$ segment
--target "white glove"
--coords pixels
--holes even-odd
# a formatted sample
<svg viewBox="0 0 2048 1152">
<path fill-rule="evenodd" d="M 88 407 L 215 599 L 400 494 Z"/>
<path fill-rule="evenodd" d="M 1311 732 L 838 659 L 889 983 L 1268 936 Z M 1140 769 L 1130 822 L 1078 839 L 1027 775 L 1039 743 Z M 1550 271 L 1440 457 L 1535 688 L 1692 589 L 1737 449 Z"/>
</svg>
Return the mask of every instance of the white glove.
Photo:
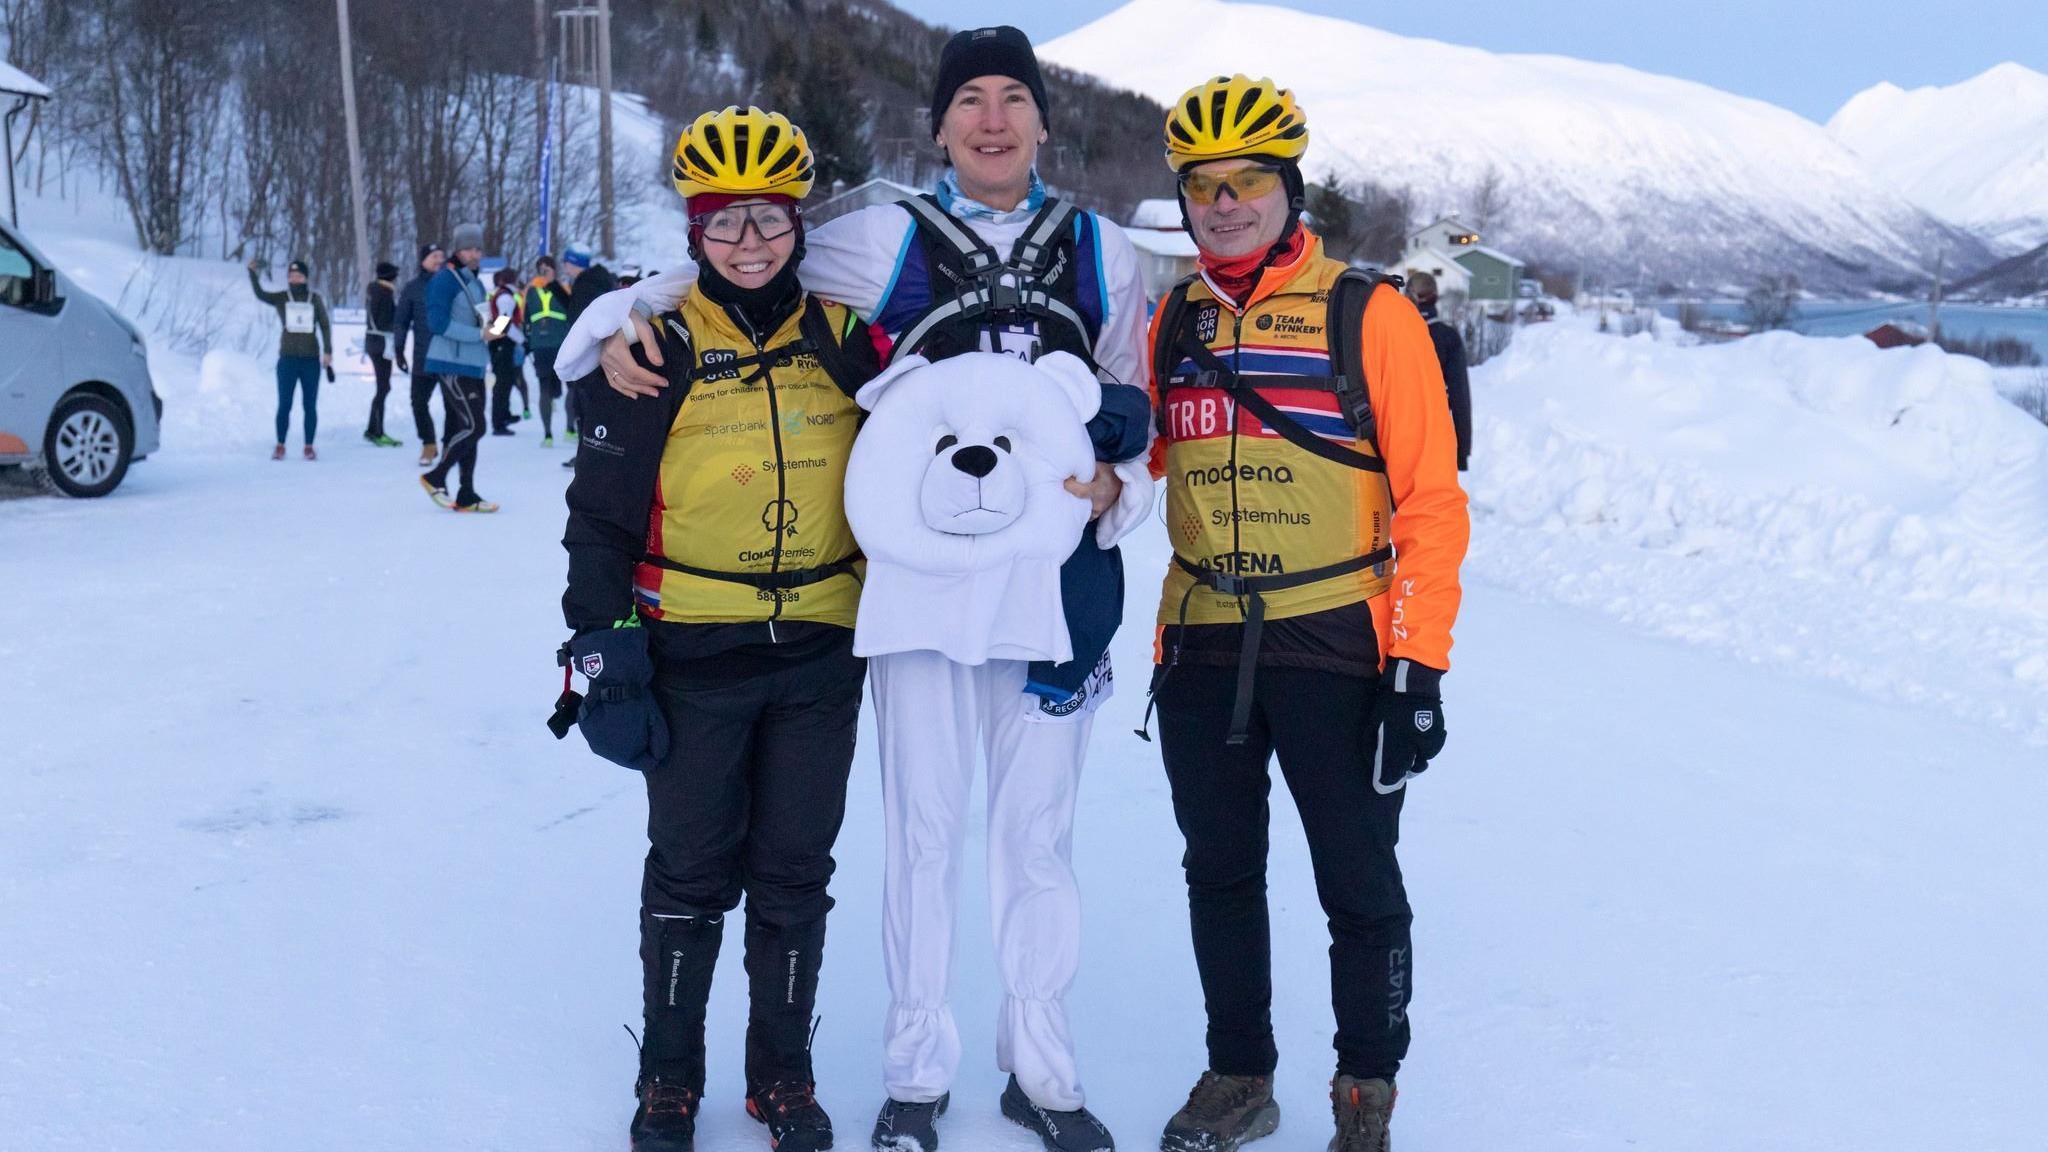
<svg viewBox="0 0 2048 1152">
<path fill-rule="evenodd" d="M 1096 543 L 1104 550 L 1114 547 L 1147 519 L 1153 506 L 1156 491 L 1155 482 L 1150 474 L 1146 456 L 1114 465 L 1113 470 L 1124 483 L 1117 501 L 1098 518 L 1096 526 Z"/>
<path fill-rule="evenodd" d="M 648 315 L 660 314 L 677 306 L 698 276 L 693 264 L 606 294 L 591 302 L 571 327 L 557 353 L 555 371 L 562 380 L 574 380 L 598 369 L 604 339 L 620 333 L 630 344 L 637 340 L 631 319 L 636 307 L 644 308 Z"/>
</svg>

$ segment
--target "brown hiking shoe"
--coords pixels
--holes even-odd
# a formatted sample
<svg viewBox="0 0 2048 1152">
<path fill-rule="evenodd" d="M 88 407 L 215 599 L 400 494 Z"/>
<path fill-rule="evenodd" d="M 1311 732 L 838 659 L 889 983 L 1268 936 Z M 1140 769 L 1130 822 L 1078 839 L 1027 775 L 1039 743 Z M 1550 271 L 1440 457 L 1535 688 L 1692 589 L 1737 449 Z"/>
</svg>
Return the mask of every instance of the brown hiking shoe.
<svg viewBox="0 0 2048 1152">
<path fill-rule="evenodd" d="M 630 1146 L 633 1152 L 694 1152 L 694 1120 L 699 1104 L 699 1093 L 690 1087 L 667 1082 L 657 1077 L 641 1079 L 634 1088 L 639 1102 L 629 1127 Z"/>
<path fill-rule="evenodd" d="M 1383 1079 L 1362 1079 L 1340 1074 L 1332 1083 L 1332 1098 L 1336 1132 L 1328 1146 L 1329 1152 L 1390 1152 L 1389 1123 L 1398 1092 L 1393 1085 Z"/>
<path fill-rule="evenodd" d="M 1271 1076 L 1225 1076 L 1206 1070 L 1190 1093 L 1188 1102 L 1168 1121 L 1159 1145 L 1163 1152 L 1234 1152 L 1244 1144 L 1275 1132 L 1279 1123 L 1279 1109 L 1272 1093 Z"/>
</svg>

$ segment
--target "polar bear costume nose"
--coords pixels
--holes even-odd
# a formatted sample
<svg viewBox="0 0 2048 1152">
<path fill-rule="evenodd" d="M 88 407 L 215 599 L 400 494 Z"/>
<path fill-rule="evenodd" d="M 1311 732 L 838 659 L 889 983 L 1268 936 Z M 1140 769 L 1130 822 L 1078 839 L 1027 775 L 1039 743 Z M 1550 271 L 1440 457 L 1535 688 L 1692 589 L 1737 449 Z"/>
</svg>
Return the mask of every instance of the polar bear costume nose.
<svg viewBox="0 0 2048 1152">
<path fill-rule="evenodd" d="M 992 449 L 985 446 L 975 445 L 960 449 L 952 455 L 951 462 L 956 469 L 978 479 L 985 477 L 994 470 L 998 462 L 998 457 Z"/>
</svg>

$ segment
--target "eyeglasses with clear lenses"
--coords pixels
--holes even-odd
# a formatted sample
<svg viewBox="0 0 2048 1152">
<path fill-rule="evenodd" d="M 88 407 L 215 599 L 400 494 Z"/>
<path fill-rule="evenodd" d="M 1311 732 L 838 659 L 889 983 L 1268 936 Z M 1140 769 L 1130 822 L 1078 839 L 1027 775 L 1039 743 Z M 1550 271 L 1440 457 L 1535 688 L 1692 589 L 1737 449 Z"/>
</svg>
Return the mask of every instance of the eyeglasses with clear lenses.
<svg viewBox="0 0 2048 1152">
<path fill-rule="evenodd" d="M 1203 205 L 1214 204 L 1223 188 L 1228 188 L 1234 198 L 1241 203 L 1270 193 L 1281 184 L 1281 171 L 1274 167 L 1252 166 L 1225 173 L 1210 173 L 1197 170 L 1182 173 L 1179 178 L 1180 187 L 1190 202 Z"/>
<path fill-rule="evenodd" d="M 795 229 L 800 210 L 796 205 L 771 204 L 731 206 L 695 217 L 692 221 L 699 226 L 705 239 L 728 244 L 739 244 L 743 239 L 747 228 L 750 224 L 763 242 L 772 241 L 790 233 Z"/>
</svg>

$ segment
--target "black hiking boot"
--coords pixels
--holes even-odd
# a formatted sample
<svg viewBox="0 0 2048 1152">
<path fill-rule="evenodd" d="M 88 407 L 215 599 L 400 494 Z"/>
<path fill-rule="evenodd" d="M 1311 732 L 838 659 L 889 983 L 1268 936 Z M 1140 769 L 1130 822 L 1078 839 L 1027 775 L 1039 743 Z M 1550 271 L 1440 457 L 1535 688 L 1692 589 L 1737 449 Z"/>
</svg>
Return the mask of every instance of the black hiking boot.
<svg viewBox="0 0 2048 1152">
<path fill-rule="evenodd" d="M 1270 1135 L 1279 1127 L 1280 1111 L 1272 1093 L 1271 1076 L 1231 1076 L 1205 1071 L 1189 1095 L 1188 1102 L 1168 1121 L 1160 1145 L 1162 1152 L 1235 1152 L 1245 1143 Z"/>
<path fill-rule="evenodd" d="M 813 1083 L 785 1082 L 751 1094 L 746 1103 L 748 1114 L 768 1127 L 772 1149 L 776 1152 L 822 1152 L 833 1147 L 833 1134 L 830 1118 L 817 1102 Z"/>
<path fill-rule="evenodd" d="M 1328 1146 L 1328 1152 L 1390 1152 L 1390 1120 L 1398 1092 L 1389 1081 L 1381 1079 L 1363 1079 L 1341 1074 L 1332 1083 L 1332 1100 L 1336 1131 Z"/>
<path fill-rule="evenodd" d="M 1070 1111 L 1054 1111 L 1042 1108 L 1028 1098 L 1012 1074 L 1001 1098 L 1000 1107 L 1004 1116 L 1037 1135 L 1048 1152 L 1114 1152 L 1114 1142 L 1108 1131 L 1085 1107 Z"/>
<path fill-rule="evenodd" d="M 629 1129 L 631 1152 L 694 1152 L 694 1121 L 699 1101 L 698 1093 L 687 1086 L 644 1077 L 636 1086 L 635 1093 L 639 1101 Z"/>
<path fill-rule="evenodd" d="M 889 1098 L 879 1112 L 871 1138 L 872 1147 L 878 1152 L 938 1152 L 939 1142 L 935 1121 L 946 1113 L 950 1097 L 949 1093 L 932 1102 L 904 1102 Z"/>
</svg>

